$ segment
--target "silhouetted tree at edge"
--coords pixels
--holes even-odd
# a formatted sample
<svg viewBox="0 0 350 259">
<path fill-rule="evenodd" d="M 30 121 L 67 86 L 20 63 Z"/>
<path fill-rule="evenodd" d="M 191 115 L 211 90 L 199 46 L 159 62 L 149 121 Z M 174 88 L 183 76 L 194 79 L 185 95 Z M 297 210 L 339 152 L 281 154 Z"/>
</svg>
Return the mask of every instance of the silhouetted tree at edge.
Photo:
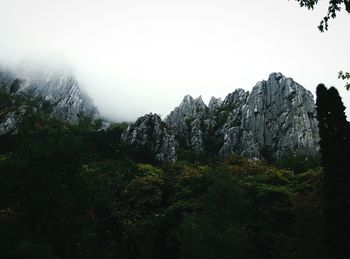
<svg viewBox="0 0 350 259">
<path fill-rule="evenodd" d="M 329 258 L 344 258 L 344 254 L 347 254 L 350 243 L 350 126 L 346 119 L 345 108 L 337 90 L 332 86 L 329 90 L 321 83 L 317 88 L 317 99 L 316 103 L 317 107 L 317 118 L 319 122 L 321 158 L 325 173 L 324 180 L 325 211 L 327 226 L 327 238 L 326 240 L 329 245 Z"/>
</svg>

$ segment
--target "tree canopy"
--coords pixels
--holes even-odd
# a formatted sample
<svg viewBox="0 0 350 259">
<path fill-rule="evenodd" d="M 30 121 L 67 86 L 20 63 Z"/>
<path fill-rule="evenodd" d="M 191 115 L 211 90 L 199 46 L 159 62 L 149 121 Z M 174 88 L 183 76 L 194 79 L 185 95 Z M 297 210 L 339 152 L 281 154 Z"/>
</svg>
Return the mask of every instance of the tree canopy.
<svg viewBox="0 0 350 259">
<path fill-rule="evenodd" d="M 329 29 L 328 28 L 328 22 L 330 18 L 335 19 L 337 15 L 338 14 L 336 13 L 341 11 L 344 4 L 346 12 L 350 13 L 350 0 L 330 0 L 329 3 L 327 15 L 322 19 L 318 27 L 318 29 L 322 32 Z M 319 0 L 296 0 L 300 5 L 301 7 L 305 7 L 309 9 L 314 9 L 314 8 L 319 2 Z M 350 78 L 350 73 L 348 72 L 339 71 L 338 74 L 338 78 L 344 80 L 349 80 Z M 350 83 L 347 81 L 345 87 L 348 91 L 350 88 Z"/>
<path fill-rule="evenodd" d="M 342 7 L 345 7 L 345 9 L 349 14 L 350 12 L 350 1 L 348 0 L 330 0 L 329 2 L 328 9 L 327 13 L 321 21 L 318 27 L 318 29 L 322 32 L 329 29 L 328 28 L 328 23 L 331 18 L 333 19 L 336 18 L 338 12 L 342 11 Z M 314 8 L 319 2 L 319 0 L 296 0 L 300 5 L 301 7 L 305 7 L 309 9 L 314 9 Z"/>
</svg>

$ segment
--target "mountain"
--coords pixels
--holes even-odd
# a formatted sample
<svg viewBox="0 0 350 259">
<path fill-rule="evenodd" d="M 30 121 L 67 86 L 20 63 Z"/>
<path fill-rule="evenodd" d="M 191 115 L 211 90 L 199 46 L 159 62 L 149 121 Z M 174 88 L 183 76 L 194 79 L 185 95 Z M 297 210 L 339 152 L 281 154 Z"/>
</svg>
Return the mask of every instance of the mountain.
<svg viewBox="0 0 350 259">
<path fill-rule="evenodd" d="M 182 150 L 188 150 L 197 154 L 208 155 L 227 155 L 233 153 L 253 158 L 278 159 L 291 153 L 309 156 L 318 155 L 319 147 L 318 143 L 319 139 L 314 99 L 312 93 L 290 78 L 286 77 L 280 73 L 271 73 L 268 79 L 257 83 L 250 92 L 238 89 L 227 95 L 223 101 L 214 97 L 210 101 L 208 107 L 203 101 L 201 97 L 195 99 L 188 95 L 181 102 L 164 120 L 163 131 L 169 132 L 171 138 L 175 138 L 177 151 Z M 123 135 L 123 142 L 130 144 L 136 144 L 131 135 L 136 136 L 135 132 L 146 131 L 145 124 L 141 122 L 146 119 L 142 116 L 137 122 L 131 126 L 133 130 L 126 130 Z M 138 141 L 139 144 L 153 147 L 152 140 L 143 138 L 143 141 Z M 143 125 L 141 130 L 138 125 Z M 153 152 L 157 149 L 152 148 Z"/>
<path fill-rule="evenodd" d="M 50 106 L 50 116 L 57 119 L 73 124 L 77 124 L 82 116 L 88 117 L 94 119 L 98 118 L 98 112 L 92 101 L 86 93 L 81 88 L 79 84 L 71 74 L 67 71 L 51 70 L 47 69 L 39 72 L 35 72 L 26 70 L 11 70 L 0 66 L 0 90 L 15 97 L 26 97 L 36 101 L 35 109 L 44 109 Z M 0 118 L 0 134 L 2 134 L 15 130 L 17 124 L 26 113 L 29 108 L 27 104 L 16 105 L 2 107 Z"/>
<path fill-rule="evenodd" d="M 122 142 L 137 148 L 138 152 L 149 155 L 161 162 L 174 162 L 181 152 L 190 152 L 196 155 L 207 156 L 237 154 L 252 158 L 278 159 L 290 154 L 298 154 L 308 156 L 318 155 L 319 147 L 318 143 L 319 139 L 314 100 L 312 94 L 301 85 L 279 73 L 271 73 L 268 79 L 257 83 L 250 92 L 238 88 L 223 99 L 212 97 L 207 106 L 201 97 L 196 98 L 186 95 L 180 104 L 163 120 L 156 114 L 148 114 L 139 118 L 135 123 L 129 125 L 121 137 Z M 28 114 L 44 111 L 51 117 L 72 124 L 78 124 L 82 118 L 98 119 L 98 112 L 92 101 L 69 72 L 49 69 L 34 72 L 23 70 L 13 70 L 0 68 L 0 88 L 1 92 L 0 113 L 0 134 L 15 133 Z"/>
<path fill-rule="evenodd" d="M 123 134 L 122 133 L 121 140 L 126 143 L 127 143 L 141 147 L 144 147 L 144 152 L 150 152 L 153 157 L 157 160 L 161 162 L 175 162 L 177 157 L 176 158 L 176 153 L 175 140 L 174 135 L 170 134 L 165 124 L 157 114 L 152 114 L 152 113 L 141 117 L 137 119 L 137 120 L 134 124 L 130 124 Z"/>
</svg>

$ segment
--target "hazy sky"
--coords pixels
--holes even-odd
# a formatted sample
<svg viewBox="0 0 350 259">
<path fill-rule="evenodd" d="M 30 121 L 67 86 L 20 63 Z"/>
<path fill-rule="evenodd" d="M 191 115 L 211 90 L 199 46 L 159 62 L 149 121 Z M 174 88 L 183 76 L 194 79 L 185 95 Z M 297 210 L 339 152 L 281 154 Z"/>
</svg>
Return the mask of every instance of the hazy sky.
<svg viewBox="0 0 350 259">
<path fill-rule="evenodd" d="M 337 79 L 337 71 L 342 70 L 350 71 L 350 15 L 341 12 L 330 24 L 330 31 L 321 34 L 316 28 L 327 10 L 327 1 L 323 1 L 313 12 L 300 8 L 295 0 L 100 0 L 0 0 L 0 63 L 10 63 L 29 59 L 44 62 L 60 62 L 70 65 L 78 79 L 95 102 L 103 115 L 115 120 L 132 120 L 139 116 L 149 112 L 160 113 L 163 117 L 179 104 L 186 93 L 195 97 L 202 95 L 206 103 L 212 95 L 223 98 L 230 92 L 237 88 L 249 90 L 259 81 L 267 78 L 271 72 L 280 72 L 298 82 L 313 92 L 319 82 L 335 86 L 340 90 L 345 106 L 350 107 L 350 93 L 344 90 L 344 82 Z"/>
</svg>

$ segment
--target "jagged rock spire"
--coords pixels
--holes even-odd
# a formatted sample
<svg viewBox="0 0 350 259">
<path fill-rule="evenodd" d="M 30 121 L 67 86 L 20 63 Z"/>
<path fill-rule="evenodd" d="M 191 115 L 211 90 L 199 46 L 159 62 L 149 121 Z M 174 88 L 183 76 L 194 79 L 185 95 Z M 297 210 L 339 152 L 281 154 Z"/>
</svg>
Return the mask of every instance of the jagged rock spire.
<svg viewBox="0 0 350 259">
<path fill-rule="evenodd" d="M 222 101 L 213 97 L 207 107 L 201 97 L 194 99 L 190 95 L 186 95 L 180 104 L 164 119 L 165 127 L 176 140 L 176 145 L 183 149 L 191 150 L 196 153 L 207 154 L 218 154 L 225 155 L 234 153 L 254 158 L 267 158 L 276 159 L 292 153 L 296 153 L 310 156 L 317 155 L 319 148 L 318 143 L 319 139 L 314 100 L 311 93 L 292 79 L 286 77 L 280 73 L 273 73 L 269 75 L 268 80 L 259 82 L 255 85 L 250 93 L 242 89 L 237 89 L 231 93 Z M 128 128 L 128 136 L 133 135 Z M 134 140 L 125 140 L 130 142 Z"/>
<path fill-rule="evenodd" d="M 46 101 L 52 104 L 53 108 L 51 116 L 74 124 L 78 123 L 80 114 L 93 118 L 97 118 L 98 112 L 91 99 L 81 88 L 79 84 L 72 75 L 67 70 L 63 71 L 39 70 L 35 72 L 22 69 L 18 70 L 18 71 L 0 67 L 0 86 L 4 89 L 13 94 L 26 94 L 32 97 L 35 97 L 42 101 Z"/>
<path fill-rule="evenodd" d="M 121 140 L 125 143 L 136 146 L 140 146 L 144 148 L 145 152 L 150 152 L 154 157 L 156 159 L 161 162 L 176 162 L 176 146 L 175 139 L 174 135 L 169 133 L 165 124 L 161 119 L 159 115 L 150 113 L 143 116 L 137 119 L 135 123 L 129 125 L 125 132 L 121 135 Z"/>
</svg>

